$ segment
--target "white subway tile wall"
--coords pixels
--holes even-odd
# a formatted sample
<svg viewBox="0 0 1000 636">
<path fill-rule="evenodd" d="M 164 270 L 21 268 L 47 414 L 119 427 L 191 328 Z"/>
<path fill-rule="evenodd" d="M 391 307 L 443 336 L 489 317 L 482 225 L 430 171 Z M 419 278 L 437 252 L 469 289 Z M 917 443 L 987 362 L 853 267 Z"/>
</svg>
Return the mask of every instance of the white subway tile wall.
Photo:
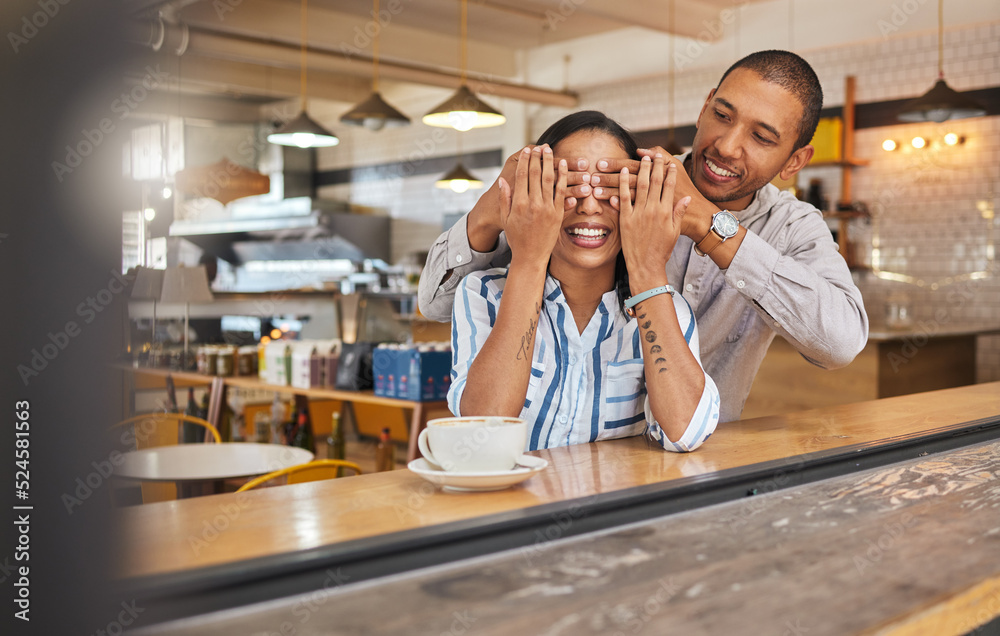
<svg viewBox="0 0 1000 636">
<path fill-rule="evenodd" d="M 858 131 L 855 138 L 855 155 L 872 163 L 854 170 L 854 200 L 866 202 L 876 215 L 872 221 L 854 221 L 849 228 L 861 261 L 872 266 L 875 245 L 878 256 L 874 263 L 882 270 L 910 278 L 915 284 L 880 279 L 870 272 L 855 273 L 873 323 L 882 321 L 888 296 L 908 298 L 918 329 L 941 330 L 979 323 L 1000 324 L 1000 279 L 993 274 L 1000 191 L 1000 117 L 986 117 L 940 124 L 910 124 Z M 937 76 L 937 38 L 934 32 L 880 39 L 842 47 L 798 51 L 813 65 L 824 87 L 826 106 L 843 104 L 845 75 L 856 75 L 858 103 L 913 98 L 929 90 Z M 348 185 L 323 187 L 320 194 L 383 210 L 395 219 L 392 244 L 393 260 L 427 249 L 439 232 L 444 214 L 469 210 L 482 191 L 458 194 L 433 188 L 436 175 L 402 176 L 387 180 L 357 180 Z M 725 67 L 715 66 L 679 71 L 675 78 L 673 120 L 669 114 L 670 88 L 667 74 L 591 86 L 581 92 L 579 109 L 598 109 L 637 131 L 692 124 L 710 90 L 714 88 Z M 390 136 L 338 127 L 341 146 L 320 152 L 320 171 L 398 161 L 417 166 L 424 158 L 456 153 L 456 133 L 428 128 L 418 122 Z M 950 86 L 960 91 L 1000 86 L 1000 22 L 945 30 L 945 74 Z M 473 130 L 462 136 L 464 152 L 500 147 L 508 154 L 522 141 L 510 121 L 504 129 Z M 978 351 L 977 378 L 980 382 L 1000 380 L 1000 337 L 981 337 Z M 523 107 L 525 141 L 535 138 L 551 123 L 571 110 L 530 105 Z M 831 202 L 840 199 L 838 168 L 810 168 L 800 175 L 800 186 L 807 187 L 810 179 L 820 179 Z M 947 131 L 966 137 L 962 145 L 946 147 L 942 140 Z M 918 135 L 930 140 L 930 147 L 919 152 L 909 142 Z M 475 170 L 486 184 L 493 182 L 500 170 Z M 895 139 L 901 148 L 892 153 L 881 150 L 883 139 Z M 519 102 L 495 103 L 503 111 L 519 112 Z"/>
<path fill-rule="evenodd" d="M 916 329 L 933 332 L 979 324 L 1000 325 L 1000 269 L 994 269 L 995 244 L 1000 220 L 995 213 L 1000 205 L 1000 117 L 985 117 L 939 124 L 908 124 L 858 131 L 855 137 L 855 156 L 870 160 L 870 166 L 854 169 L 853 200 L 867 203 L 877 217 L 871 221 L 852 221 L 849 229 L 861 261 L 872 266 L 873 242 L 878 245 L 878 265 L 882 270 L 912 278 L 910 283 L 882 279 L 869 272 L 855 273 L 873 323 L 882 323 L 888 296 L 910 303 Z M 845 75 L 857 76 L 857 103 L 914 98 L 929 90 L 937 76 L 937 38 L 935 33 L 890 38 L 835 48 L 799 51 L 815 68 L 824 88 L 826 106 L 843 104 Z M 629 128 L 637 131 L 692 124 L 709 92 L 726 68 L 721 66 L 678 73 L 675 82 L 675 121 L 668 118 L 669 86 L 666 75 L 590 87 L 581 94 L 580 108 L 603 110 Z M 961 91 L 1000 86 L 1000 22 L 945 31 L 945 74 L 950 86 Z M 1000 335 L 979 338 L 976 380 L 982 382 L 1000 380 Z M 809 168 L 800 174 L 799 187 L 807 188 L 811 178 L 822 181 L 825 195 L 833 202 L 841 198 L 838 168 Z M 534 135 L 567 110 L 543 109 L 530 123 Z M 947 146 L 942 140 L 949 131 L 965 138 L 963 145 Z M 931 141 L 929 148 L 918 152 L 909 142 L 918 135 Z M 895 139 L 901 148 L 892 153 L 881 150 L 883 139 Z"/>
</svg>

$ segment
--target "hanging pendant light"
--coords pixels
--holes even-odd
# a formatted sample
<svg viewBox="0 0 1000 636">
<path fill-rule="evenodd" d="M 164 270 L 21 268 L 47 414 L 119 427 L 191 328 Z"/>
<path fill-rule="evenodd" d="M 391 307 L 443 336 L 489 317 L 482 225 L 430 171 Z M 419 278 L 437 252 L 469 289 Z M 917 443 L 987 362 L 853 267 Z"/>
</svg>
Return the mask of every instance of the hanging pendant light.
<svg viewBox="0 0 1000 636">
<path fill-rule="evenodd" d="M 307 83 L 307 0 L 302 0 L 301 13 L 301 69 L 300 73 L 301 89 L 301 113 L 268 136 L 268 141 L 274 144 L 304 148 L 329 147 L 339 144 L 339 139 L 308 115 L 306 109 Z"/>
<path fill-rule="evenodd" d="M 455 167 L 435 182 L 435 187 L 443 189 L 450 189 L 454 192 L 459 193 L 463 193 L 470 189 L 478 189 L 483 187 L 483 182 L 472 174 L 462 163 L 462 139 L 460 133 L 457 138 L 458 161 Z"/>
<path fill-rule="evenodd" d="M 379 39 L 381 27 L 378 27 L 373 38 L 373 92 L 369 97 L 342 116 L 340 120 L 348 125 L 362 126 L 373 131 L 380 131 L 386 126 L 401 126 L 410 124 L 410 119 L 405 115 L 387 103 L 379 93 L 378 86 Z M 374 16 L 379 16 L 379 0 L 374 0 Z"/>
<path fill-rule="evenodd" d="M 943 0 L 939 0 L 938 20 L 939 24 L 938 35 L 938 79 L 932 88 L 922 96 L 906 103 L 898 116 L 899 120 L 906 122 L 916 122 L 931 121 L 940 123 L 950 119 L 959 119 L 982 116 L 987 113 L 980 104 L 950 88 L 944 80 L 943 65 Z"/>
<path fill-rule="evenodd" d="M 463 193 L 470 189 L 477 189 L 483 187 L 483 182 L 469 172 L 460 161 L 454 168 L 439 179 L 435 184 L 436 188 L 446 189 L 450 189 L 454 192 L 459 193 Z"/>
<path fill-rule="evenodd" d="M 426 114 L 422 119 L 425 124 L 437 127 L 450 127 L 460 131 L 465 131 L 475 128 L 498 126 L 506 122 L 504 115 L 478 98 L 466 85 L 467 57 L 467 0 L 462 0 L 461 5 L 460 67 L 461 77 L 461 86 L 452 96 Z"/>
</svg>

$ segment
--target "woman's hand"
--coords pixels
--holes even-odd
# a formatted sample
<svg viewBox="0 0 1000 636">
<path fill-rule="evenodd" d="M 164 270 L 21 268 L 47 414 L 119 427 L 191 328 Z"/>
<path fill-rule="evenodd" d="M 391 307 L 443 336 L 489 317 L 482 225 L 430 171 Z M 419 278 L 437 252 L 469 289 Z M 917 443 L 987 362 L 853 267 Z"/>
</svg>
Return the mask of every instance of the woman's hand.
<svg viewBox="0 0 1000 636">
<path fill-rule="evenodd" d="M 637 177 L 634 204 L 629 182 L 630 173 L 628 167 L 622 167 L 619 178 L 620 221 L 623 251 L 629 273 L 630 287 L 637 293 L 666 283 L 665 267 L 680 234 L 684 215 L 691 200 L 691 196 L 685 196 L 674 205 L 673 201 L 678 169 L 676 162 L 664 160 L 663 155 L 658 153 L 654 158 L 642 157 Z"/>
<path fill-rule="evenodd" d="M 567 165 L 565 160 L 559 161 L 557 177 L 552 149 L 546 145 L 539 147 L 527 147 L 522 150 L 517 162 L 512 187 L 502 175 L 498 181 L 500 192 L 499 196 L 500 216 L 505 234 L 512 253 L 512 261 L 521 261 L 547 265 L 550 256 L 562 227 L 565 201 L 567 194 Z"/>
</svg>

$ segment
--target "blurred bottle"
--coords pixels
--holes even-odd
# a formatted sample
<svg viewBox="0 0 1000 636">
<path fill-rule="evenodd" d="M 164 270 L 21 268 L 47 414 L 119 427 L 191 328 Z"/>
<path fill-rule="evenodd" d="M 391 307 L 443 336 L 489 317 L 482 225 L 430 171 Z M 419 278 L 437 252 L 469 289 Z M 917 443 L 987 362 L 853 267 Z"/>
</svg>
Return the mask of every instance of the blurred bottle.
<svg viewBox="0 0 1000 636">
<path fill-rule="evenodd" d="M 331 433 L 327 440 L 327 458 L 341 460 L 345 460 L 346 456 L 346 443 L 343 429 L 341 423 L 341 413 L 336 411 L 332 415 L 332 424 Z M 343 469 L 338 467 L 337 476 L 338 478 L 342 476 Z"/>
<path fill-rule="evenodd" d="M 390 437 L 390 428 L 383 428 L 380 437 L 376 450 L 376 471 L 378 472 L 394 470 L 395 462 L 394 453 L 395 449 Z"/>
<path fill-rule="evenodd" d="M 227 442 L 232 441 L 232 423 L 234 412 L 229 403 L 228 399 L 224 397 L 222 401 L 219 417 L 218 431 L 222 442 Z"/>
<path fill-rule="evenodd" d="M 182 428 L 182 443 L 196 443 L 203 440 L 206 429 L 193 423 L 188 422 L 184 422 Z M 195 399 L 193 387 L 189 387 L 187 405 L 185 412 L 186 415 L 201 418 L 199 407 Z"/>
<path fill-rule="evenodd" d="M 309 451 L 315 454 L 315 443 L 312 428 L 307 409 L 304 408 L 299 411 L 295 428 L 291 443 L 292 445 Z"/>
<path fill-rule="evenodd" d="M 245 441 L 246 435 L 243 399 L 239 392 L 234 390 L 230 401 L 233 412 L 231 422 L 231 437 L 232 441 Z"/>
<path fill-rule="evenodd" d="M 285 421 L 284 417 L 285 411 L 285 407 L 280 397 L 280 394 L 276 392 L 271 407 L 271 443 L 286 443 L 286 441 L 280 437 L 285 427 Z"/>
</svg>

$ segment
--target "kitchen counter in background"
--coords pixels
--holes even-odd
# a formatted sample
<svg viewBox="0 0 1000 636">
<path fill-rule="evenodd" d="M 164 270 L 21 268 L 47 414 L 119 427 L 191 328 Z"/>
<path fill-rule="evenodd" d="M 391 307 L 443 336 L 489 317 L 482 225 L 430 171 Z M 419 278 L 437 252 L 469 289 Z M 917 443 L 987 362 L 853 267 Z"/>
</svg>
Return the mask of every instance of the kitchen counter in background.
<svg viewBox="0 0 1000 636">
<path fill-rule="evenodd" d="M 782 337 L 775 338 L 759 370 L 742 415 L 742 419 L 838 405 L 927 391 L 976 384 L 977 337 L 1000 333 L 1000 323 L 980 324 L 941 324 L 930 321 L 919 321 L 905 329 L 890 329 L 881 324 L 871 324 L 868 344 L 849 366 L 829 372 L 808 362 Z"/>
</svg>

